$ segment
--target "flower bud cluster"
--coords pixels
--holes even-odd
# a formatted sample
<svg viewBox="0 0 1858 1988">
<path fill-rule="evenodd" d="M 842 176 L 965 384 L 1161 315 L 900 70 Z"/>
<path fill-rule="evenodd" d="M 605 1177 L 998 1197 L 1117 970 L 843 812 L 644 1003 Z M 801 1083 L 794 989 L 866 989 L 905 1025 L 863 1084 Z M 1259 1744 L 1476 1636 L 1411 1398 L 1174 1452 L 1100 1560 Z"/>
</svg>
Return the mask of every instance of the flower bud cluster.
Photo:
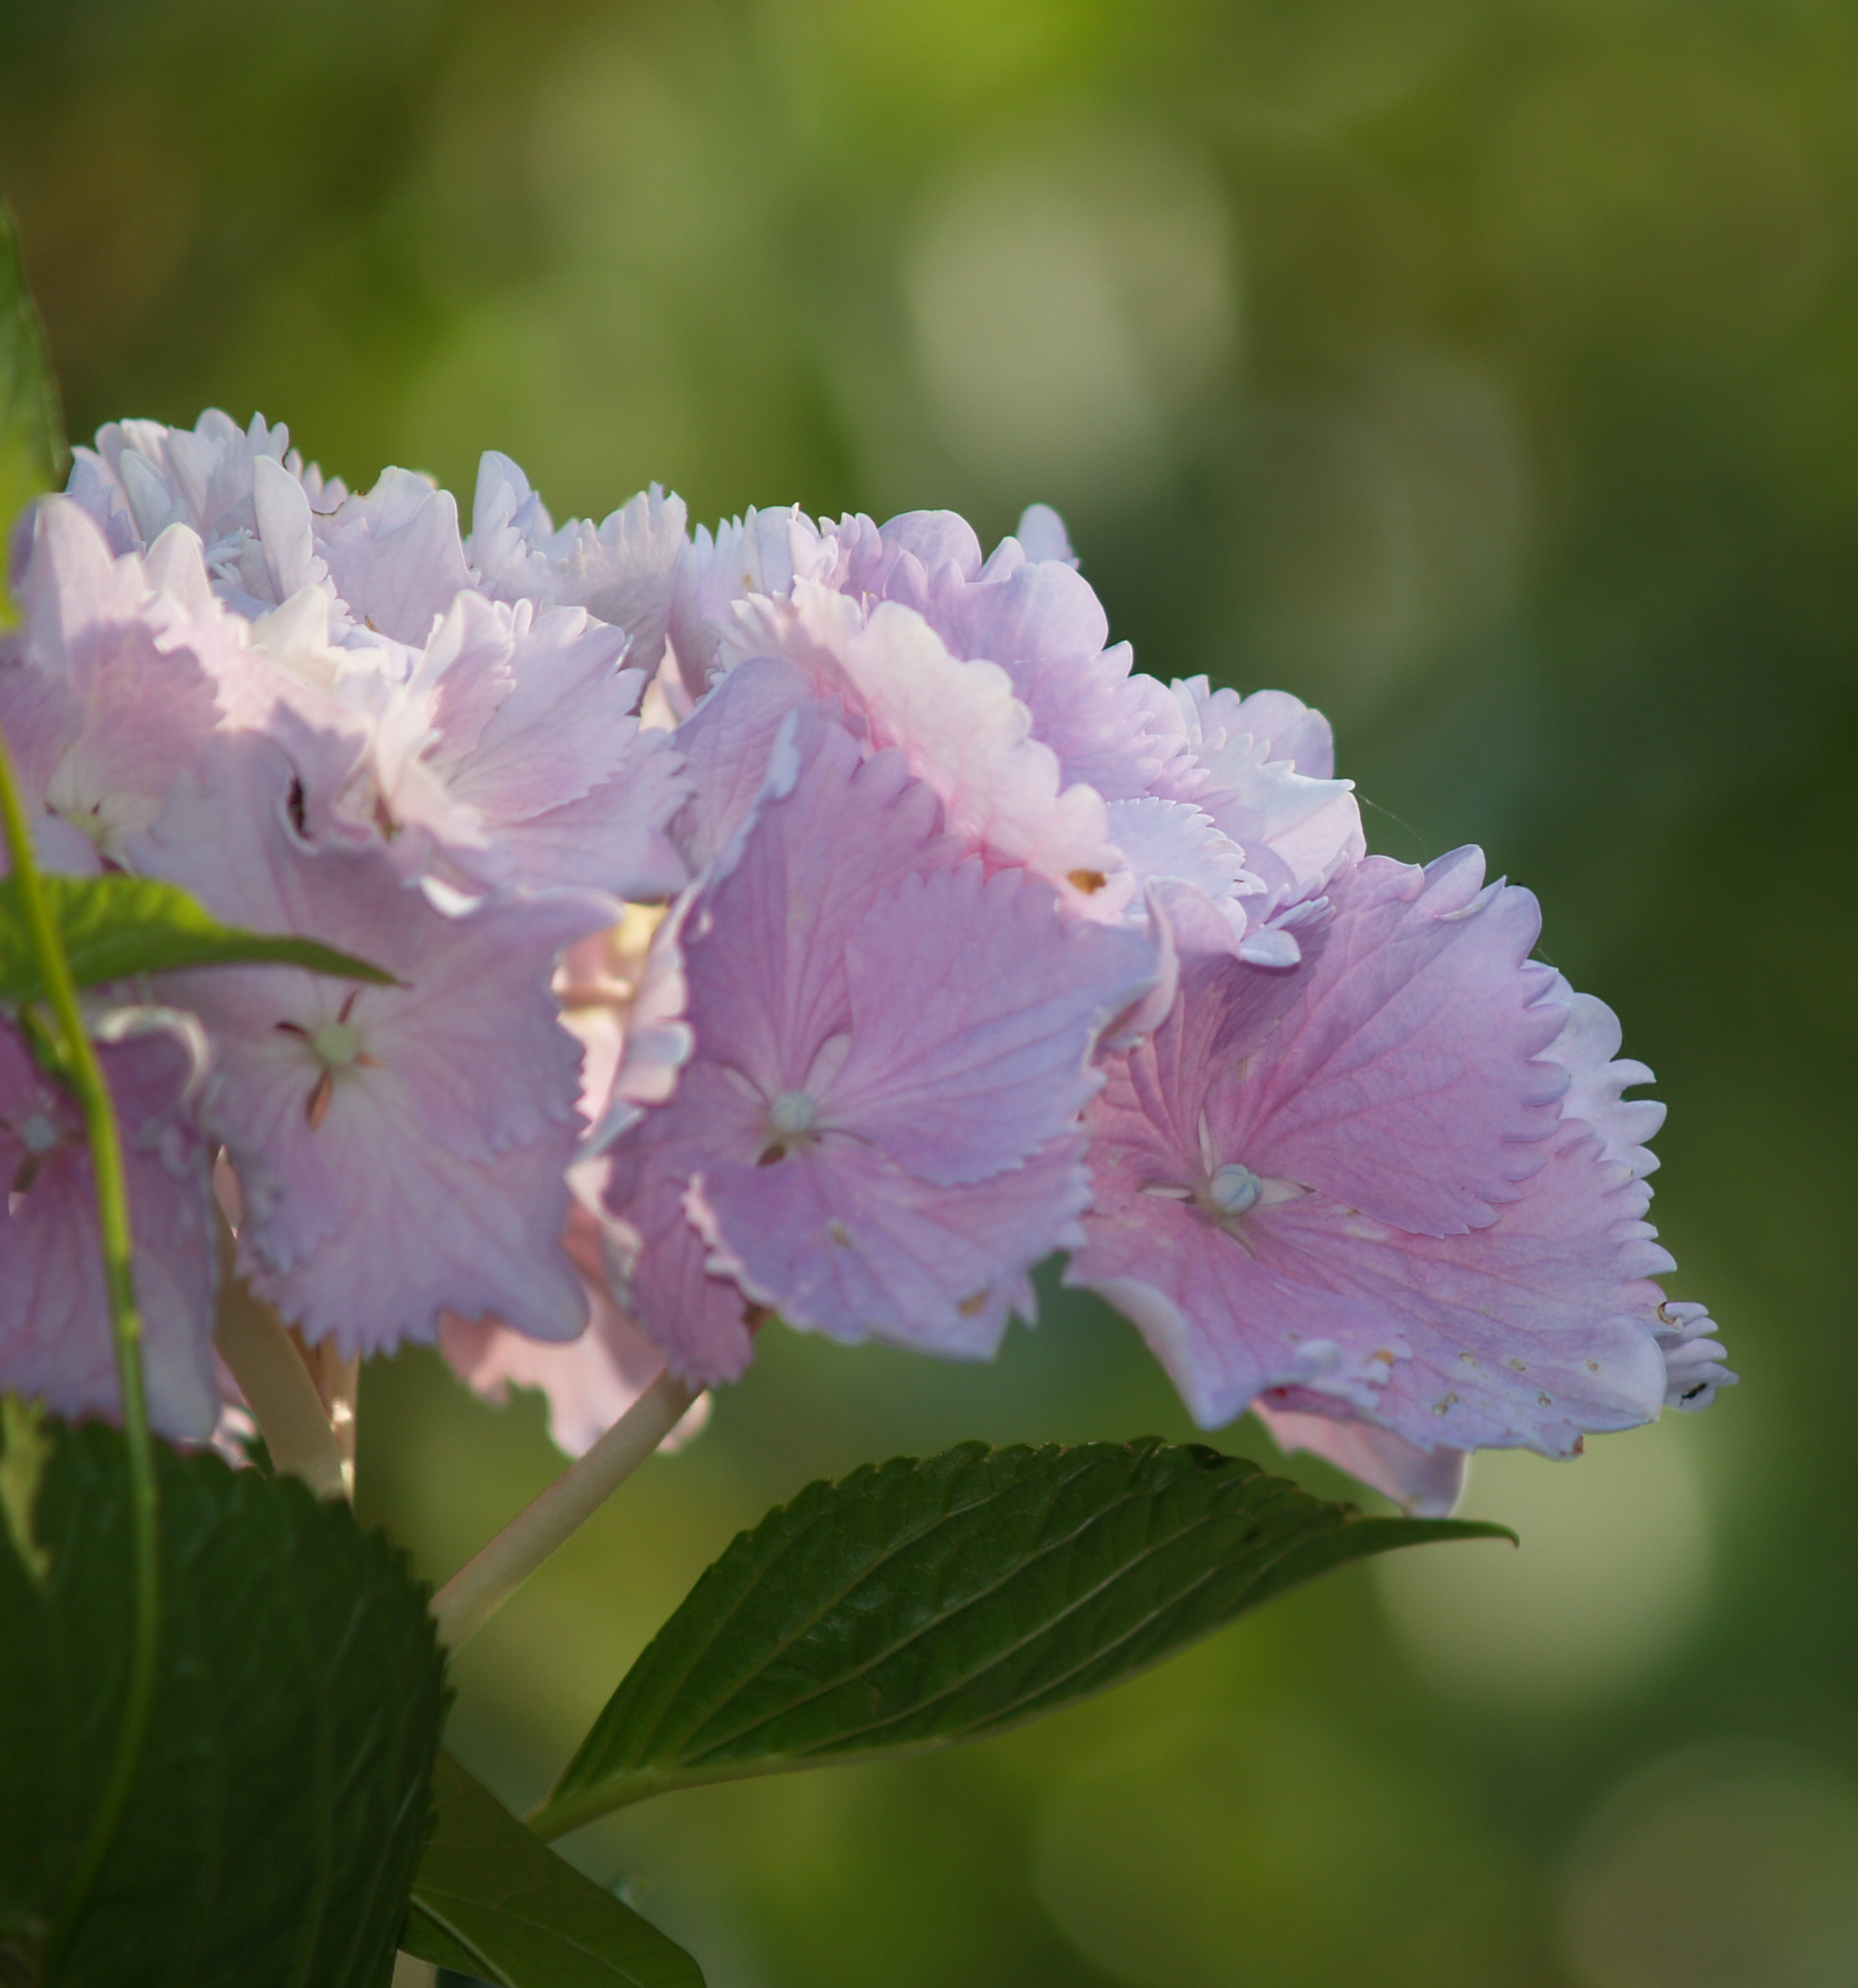
<svg viewBox="0 0 1858 1988">
<path fill-rule="evenodd" d="M 740 1375 L 763 1322 L 977 1359 L 1037 1308 L 1029 1273 L 1049 1255 L 1135 1323 L 1205 1426 L 1248 1408 L 1419 1510 L 1448 1507 L 1470 1449 L 1519 1443 L 1559 1455 L 1730 1380 L 1700 1308 L 1665 1303 L 1645 1181 L 1661 1106 L 1622 1095 L 1649 1073 L 1619 1060 L 1613 1017 L 1530 958 L 1537 908 L 1464 850 L 1421 870 L 1369 855 L 1323 718 L 1291 696 L 1136 674 L 1050 511 L 1036 505 L 991 556 L 952 513 L 825 522 L 766 510 L 687 536 L 682 504 L 654 488 L 603 521 L 556 526 L 513 463 L 485 456 L 468 536 L 450 494 L 400 469 L 354 495 L 290 453 L 285 430 L 208 414 L 194 431 L 111 426 L 15 534 L 13 583 L 24 617 L 0 661 L 0 713 L 49 867 L 169 878 L 230 924 L 318 939 L 389 969 L 392 987 L 251 966 L 198 971 L 123 991 L 107 1062 L 127 1131 L 158 1420 L 173 1436 L 205 1436 L 221 1389 L 210 1356 L 216 1192 L 235 1232 L 237 1269 L 302 1334 L 356 1355 L 434 1338 L 477 1387 L 542 1386 L 563 1447 L 582 1450 L 665 1366 L 701 1386 Z M 0 1027 L 0 1160 L 13 1183 L 0 1257 L 0 1380 L 76 1412 L 113 1405 L 99 1285 L 81 1245 L 90 1188 L 74 1121 L 9 1026 Z"/>
</svg>

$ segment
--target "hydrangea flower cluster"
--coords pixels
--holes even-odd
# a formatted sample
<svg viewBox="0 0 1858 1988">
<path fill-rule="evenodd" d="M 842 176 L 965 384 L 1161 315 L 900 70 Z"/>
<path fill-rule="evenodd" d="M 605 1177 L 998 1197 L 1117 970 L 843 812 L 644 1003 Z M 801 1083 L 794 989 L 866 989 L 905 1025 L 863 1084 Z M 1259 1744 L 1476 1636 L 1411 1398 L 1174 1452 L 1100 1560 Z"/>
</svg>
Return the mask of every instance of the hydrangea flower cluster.
<svg viewBox="0 0 1858 1988">
<path fill-rule="evenodd" d="M 23 620 L 0 656 L 0 715 L 50 868 L 168 878 L 231 924 L 321 940 L 391 970 L 396 985 L 359 986 L 283 967 L 215 967 L 111 991 L 105 1056 L 127 1139 L 155 1419 L 173 1437 L 205 1438 L 231 1384 L 211 1354 L 219 1233 L 230 1227 L 237 1271 L 300 1334 L 356 1356 L 434 1339 L 480 1391 L 543 1387 L 561 1446 L 583 1451 L 665 1366 L 693 1387 L 738 1377 L 764 1322 L 966 1359 L 991 1354 L 1048 1255 L 1133 1320 L 1205 1427 L 1257 1408 L 1284 1444 L 1316 1449 L 1418 1511 L 1448 1509 L 1472 1449 L 1523 1444 L 1549 1454 L 1711 1397 L 1730 1375 L 1701 1307 L 1668 1303 L 1654 1280 L 1674 1267 L 1645 1219 L 1659 1120 L 1607 1009 L 1531 960 L 1538 909 L 1466 849 L 1420 869 L 1369 854 L 1324 720 L 1291 696 L 1136 674 L 1051 511 L 1036 505 L 991 556 L 952 513 L 815 524 L 795 508 L 686 533 L 683 505 L 654 487 L 605 520 L 556 526 L 514 463 L 485 456 L 468 536 L 450 494 L 397 469 L 356 495 L 290 453 L 285 429 L 208 413 L 194 430 L 112 425 L 15 534 L 12 579 Z M 70 1412 L 110 1411 L 116 1388 L 90 1235 L 88 1165 L 72 1115 L 10 1023 L 0 1028 L 0 1160 L 11 1182 L 0 1276 L 0 1380 Z"/>
</svg>

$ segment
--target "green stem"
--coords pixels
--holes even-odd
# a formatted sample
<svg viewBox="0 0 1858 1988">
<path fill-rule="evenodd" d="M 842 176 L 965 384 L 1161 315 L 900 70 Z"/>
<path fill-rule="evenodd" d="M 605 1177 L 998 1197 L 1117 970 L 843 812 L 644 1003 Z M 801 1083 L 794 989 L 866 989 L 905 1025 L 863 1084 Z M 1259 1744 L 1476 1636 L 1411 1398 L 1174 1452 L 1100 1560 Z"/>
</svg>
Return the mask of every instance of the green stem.
<svg viewBox="0 0 1858 1988">
<path fill-rule="evenodd" d="M 81 1014 L 61 938 L 48 908 L 10 756 L 0 738 L 0 810 L 18 900 L 60 1041 L 64 1074 L 82 1110 L 90 1149 L 128 1461 L 134 1567 L 133 1615 L 123 1714 L 114 1760 L 90 1831 L 48 1944 L 46 1974 L 52 1975 L 107 1853 L 127 1802 L 148 1732 L 157 1674 L 159 1595 L 158 1490 L 142 1364 L 142 1330 L 132 1276 L 132 1240 L 121 1142 L 106 1085 Z"/>
<path fill-rule="evenodd" d="M 665 1370 L 583 1456 L 576 1460 L 438 1591 L 431 1605 L 441 1642 L 454 1653 L 659 1446 L 693 1404 L 693 1392 Z"/>
</svg>

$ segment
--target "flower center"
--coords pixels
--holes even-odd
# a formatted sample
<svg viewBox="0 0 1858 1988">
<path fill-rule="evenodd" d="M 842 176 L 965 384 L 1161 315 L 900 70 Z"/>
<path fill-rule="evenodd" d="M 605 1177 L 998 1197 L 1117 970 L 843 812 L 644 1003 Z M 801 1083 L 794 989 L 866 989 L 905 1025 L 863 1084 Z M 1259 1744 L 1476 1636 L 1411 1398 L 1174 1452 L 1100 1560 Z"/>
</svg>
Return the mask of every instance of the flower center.
<svg viewBox="0 0 1858 1988">
<path fill-rule="evenodd" d="M 26 1117 L 17 1128 L 19 1140 L 28 1153 L 35 1156 L 43 1156 L 53 1151 L 60 1143 L 60 1135 L 58 1127 L 50 1117 L 43 1111 L 35 1111 Z"/>
<path fill-rule="evenodd" d="M 355 988 L 346 997 L 335 1020 L 311 1029 L 294 1021 L 282 1020 L 274 1024 L 277 1030 L 305 1043 L 319 1067 L 305 1105 L 305 1116 L 313 1131 L 320 1128 L 333 1099 L 336 1074 L 354 1068 L 376 1069 L 382 1067 L 380 1058 L 364 1050 L 361 1036 L 349 1022 L 360 990 Z"/>
<path fill-rule="evenodd" d="M 1244 1165 L 1234 1162 L 1220 1166 L 1212 1175 L 1208 1188 L 1208 1200 L 1224 1214 L 1233 1215 L 1243 1214 L 1253 1208 L 1261 1198 L 1264 1184 L 1260 1177 Z"/>
<path fill-rule="evenodd" d="M 789 1090 L 778 1095 L 769 1105 L 768 1116 L 771 1129 L 783 1137 L 793 1137 L 810 1131 L 815 1124 L 817 1107 L 812 1096 L 805 1090 Z"/>
<path fill-rule="evenodd" d="M 346 1020 L 339 1020 L 317 1028 L 311 1036 L 311 1046 L 318 1060 L 328 1069 L 343 1069 L 354 1064 L 361 1056 L 361 1042 L 357 1032 Z"/>
</svg>

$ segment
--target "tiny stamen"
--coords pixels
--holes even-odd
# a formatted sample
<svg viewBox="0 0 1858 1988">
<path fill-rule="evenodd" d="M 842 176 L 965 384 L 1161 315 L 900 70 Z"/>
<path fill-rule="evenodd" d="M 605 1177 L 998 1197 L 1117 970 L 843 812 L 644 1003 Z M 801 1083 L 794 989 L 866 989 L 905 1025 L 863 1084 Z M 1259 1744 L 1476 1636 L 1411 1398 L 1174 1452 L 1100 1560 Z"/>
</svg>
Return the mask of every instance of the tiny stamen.
<svg viewBox="0 0 1858 1988">
<path fill-rule="evenodd" d="M 306 1101 L 305 1113 L 307 1121 L 312 1131 L 318 1131 L 326 1116 L 333 1096 L 334 1083 L 332 1073 L 325 1068 L 319 1074 Z"/>
</svg>

